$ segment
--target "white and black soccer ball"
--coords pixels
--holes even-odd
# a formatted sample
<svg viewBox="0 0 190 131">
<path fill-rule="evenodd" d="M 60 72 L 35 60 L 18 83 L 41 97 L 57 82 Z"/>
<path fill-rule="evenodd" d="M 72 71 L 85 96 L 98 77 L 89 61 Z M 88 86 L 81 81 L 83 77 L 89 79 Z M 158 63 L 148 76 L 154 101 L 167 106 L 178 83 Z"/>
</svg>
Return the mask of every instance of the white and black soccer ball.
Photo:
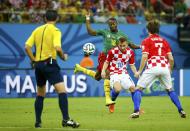
<svg viewBox="0 0 190 131">
<path fill-rule="evenodd" d="M 95 45 L 92 43 L 87 43 L 83 45 L 83 50 L 84 54 L 91 55 L 95 52 Z"/>
</svg>

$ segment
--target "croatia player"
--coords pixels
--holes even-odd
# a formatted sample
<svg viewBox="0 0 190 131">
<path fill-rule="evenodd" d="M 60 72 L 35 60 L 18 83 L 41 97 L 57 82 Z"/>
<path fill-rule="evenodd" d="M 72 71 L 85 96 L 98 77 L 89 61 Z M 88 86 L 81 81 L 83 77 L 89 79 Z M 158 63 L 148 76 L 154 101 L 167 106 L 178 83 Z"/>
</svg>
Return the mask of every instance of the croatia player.
<svg viewBox="0 0 190 131">
<path fill-rule="evenodd" d="M 107 57 L 105 62 L 104 63 L 103 68 L 101 74 L 102 78 L 106 78 L 106 70 L 109 70 L 110 74 L 110 85 L 112 89 L 112 93 L 111 91 L 112 97 L 112 101 L 115 101 L 117 97 L 122 89 L 129 89 L 132 94 L 132 99 L 135 89 L 135 85 L 133 81 L 129 75 L 126 68 L 128 63 L 129 63 L 130 67 L 134 74 L 137 72 L 135 65 L 135 62 L 134 51 L 128 47 L 128 45 L 127 40 L 123 37 L 121 37 L 118 42 L 117 46 L 114 48 L 108 51 Z M 109 110 L 111 113 L 114 112 L 114 104 L 110 104 L 112 105 L 109 105 Z"/>
<path fill-rule="evenodd" d="M 142 51 L 142 57 L 140 67 L 138 71 L 135 75 L 137 78 L 141 73 L 146 63 L 147 63 L 146 69 L 145 70 L 140 78 L 137 83 L 137 89 L 135 92 L 134 97 L 134 101 L 136 101 L 134 107 L 134 113 L 131 114 L 131 118 L 138 118 L 139 116 L 139 111 L 141 100 L 141 90 L 145 88 L 151 84 L 155 79 L 158 79 L 160 82 L 165 88 L 168 93 L 168 94 L 172 101 L 178 109 L 178 111 L 181 117 L 184 118 L 186 117 L 186 113 L 184 112 L 178 97 L 174 91 L 172 87 L 171 74 L 173 69 L 174 63 L 174 61 L 170 47 L 170 46 L 167 41 L 158 35 L 159 31 L 159 25 L 158 21 L 153 20 L 149 22 L 148 21 L 147 27 L 149 34 L 147 38 L 143 40 L 141 45 Z"/>
<path fill-rule="evenodd" d="M 101 80 L 101 73 L 103 65 L 106 59 L 107 52 L 116 45 L 116 41 L 121 37 L 124 37 L 128 42 L 128 37 L 122 32 L 119 29 L 118 31 L 117 24 L 118 24 L 116 19 L 114 18 L 112 18 L 108 19 L 108 23 L 109 29 L 105 29 L 95 30 L 92 29 L 90 23 L 90 12 L 87 16 L 86 14 L 86 25 L 88 33 L 93 36 L 102 36 L 103 38 L 104 43 L 103 44 L 103 50 L 98 56 L 98 62 L 97 71 L 90 70 L 86 68 L 81 67 L 78 63 L 77 65 L 76 63 L 74 71 L 75 73 L 80 72 L 81 72 L 90 76 L 96 80 L 98 81 Z M 105 79 L 104 80 L 104 89 L 106 101 L 106 106 L 110 106 L 108 105 L 115 103 L 111 100 L 110 95 L 110 83 L 108 77 Z M 133 49 L 139 49 L 140 47 L 136 45 L 131 42 L 129 42 L 129 47 L 131 47 Z"/>
</svg>

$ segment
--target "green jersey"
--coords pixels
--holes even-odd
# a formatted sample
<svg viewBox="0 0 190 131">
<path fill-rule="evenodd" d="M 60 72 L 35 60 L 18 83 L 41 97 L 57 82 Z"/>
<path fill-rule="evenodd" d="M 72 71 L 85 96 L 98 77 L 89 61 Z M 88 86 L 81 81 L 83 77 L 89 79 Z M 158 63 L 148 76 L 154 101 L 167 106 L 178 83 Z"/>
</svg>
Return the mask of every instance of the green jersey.
<svg viewBox="0 0 190 131">
<path fill-rule="evenodd" d="M 103 36 L 103 43 L 104 41 L 103 45 L 104 43 L 103 48 L 103 52 L 107 54 L 108 51 L 112 48 L 116 46 L 116 42 L 120 39 L 119 38 L 123 37 L 126 38 L 127 42 L 131 43 L 131 41 L 129 41 L 128 37 L 122 32 L 118 30 L 118 32 L 111 32 L 110 30 L 106 29 L 102 30 L 97 30 L 97 35 L 99 36 Z"/>
</svg>

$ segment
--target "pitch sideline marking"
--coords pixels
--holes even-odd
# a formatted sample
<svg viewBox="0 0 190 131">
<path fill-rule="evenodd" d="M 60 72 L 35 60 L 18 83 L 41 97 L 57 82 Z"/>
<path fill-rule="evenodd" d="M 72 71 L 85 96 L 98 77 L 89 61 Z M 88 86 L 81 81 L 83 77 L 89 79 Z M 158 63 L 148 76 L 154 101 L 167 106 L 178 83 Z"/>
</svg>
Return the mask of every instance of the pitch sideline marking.
<svg viewBox="0 0 190 131">
<path fill-rule="evenodd" d="M 38 128 L 40 130 L 64 130 L 71 131 L 75 130 L 80 131 L 127 131 L 125 130 L 114 130 L 110 129 L 112 130 L 106 129 L 87 129 L 73 128 L 67 129 L 69 128 Z M 28 129 L 35 129 L 37 128 L 30 127 L 0 127 L 0 129 L 6 128 L 7 129 L 12 129 L 17 128 L 17 129 L 21 128 Z"/>
<path fill-rule="evenodd" d="M 180 91 L 179 92 L 180 96 L 183 96 L 183 89 L 184 85 L 183 80 L 183 69 L 180 69 Z"/>
</svg>

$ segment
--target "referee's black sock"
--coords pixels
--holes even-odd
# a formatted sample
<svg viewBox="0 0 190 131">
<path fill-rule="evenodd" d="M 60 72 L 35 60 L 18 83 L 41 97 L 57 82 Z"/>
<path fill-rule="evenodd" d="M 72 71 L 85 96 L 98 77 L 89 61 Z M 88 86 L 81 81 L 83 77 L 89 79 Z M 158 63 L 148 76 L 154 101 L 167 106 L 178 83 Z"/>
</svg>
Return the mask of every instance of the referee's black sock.
<svg viewBox="0 0 190 131">
<path fill-rule="evenodd" d="M 44 97 L 40 96 L 37 96 L 35 102 L 34 107 L 35 105 L 35 111 L 36 119 L 36 123 L 41 123 L 41 116 L 43 108 L 43 105 Z"/>
<path fill-rule="evenodd" d="M 59 106 L 62 113 L 63 119 L 64 120 L 69 120 L 68 106 L 68 101 L 67 94 L 65 93 L 60 93 L 59 96 Z"/>
</svg>

